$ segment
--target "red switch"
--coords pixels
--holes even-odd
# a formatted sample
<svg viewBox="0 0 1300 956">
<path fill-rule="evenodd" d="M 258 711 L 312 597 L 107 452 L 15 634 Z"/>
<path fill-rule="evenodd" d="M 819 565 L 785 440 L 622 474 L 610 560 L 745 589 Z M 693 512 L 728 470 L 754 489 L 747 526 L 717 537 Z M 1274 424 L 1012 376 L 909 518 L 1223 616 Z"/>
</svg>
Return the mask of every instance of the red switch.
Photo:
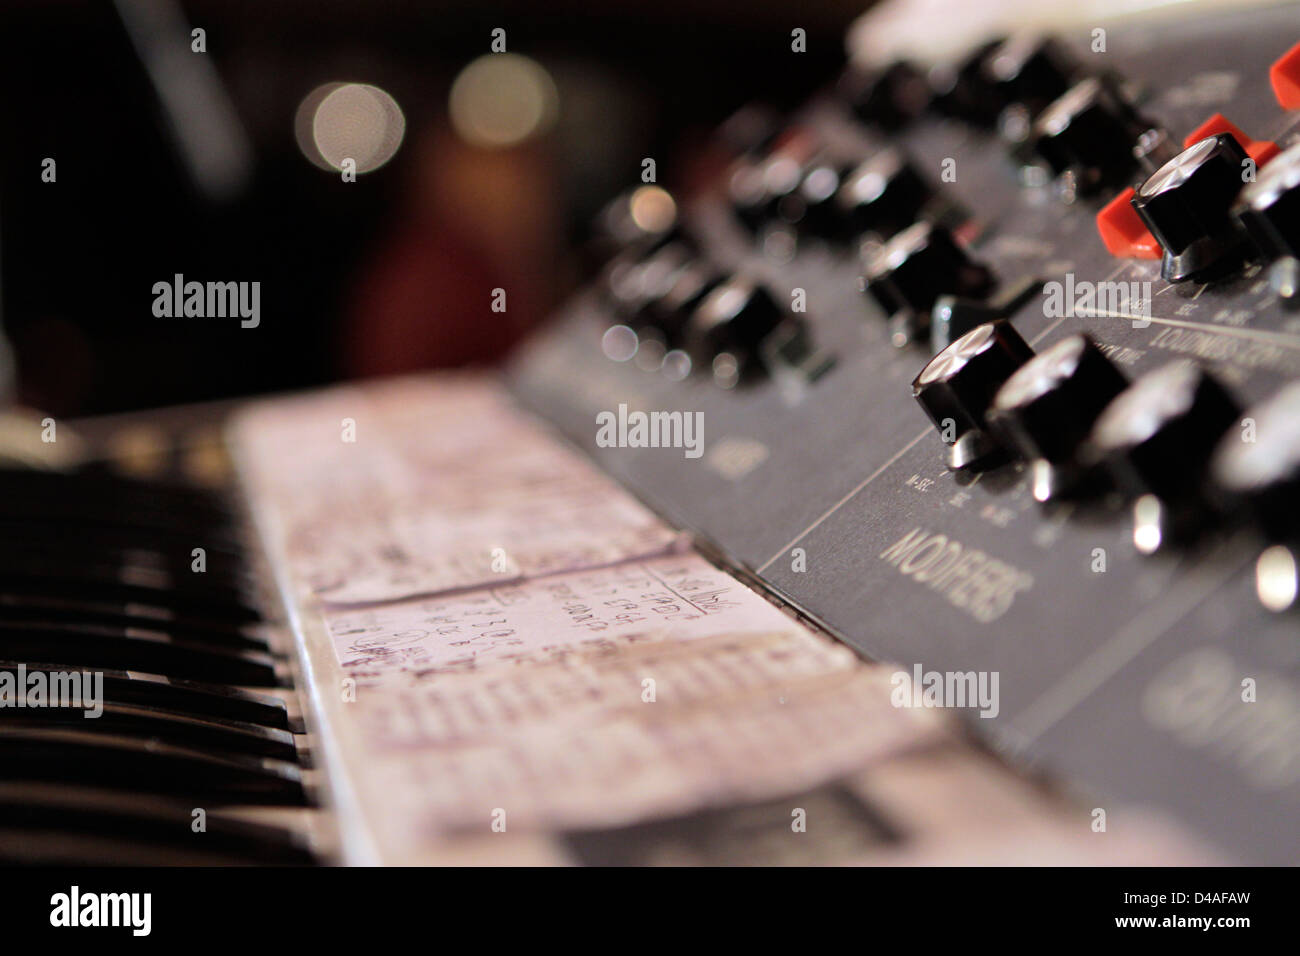
<svg viewBox="0 0 1300 956">
<path fill-rule="evenodd" d="M 1114 256 L 1123 258 L 1160 259 L 1163 252 L 1158 242 L 1145 225 L 1131 203 L 1135 193 L 1131 187 L 1122 192 L 1099 212 L 1096 218 L 1097 228 L 1108 251 Z"/>
<path fill-rule="evenodd" d="M 1221 114 L 1215 113 L 1203 123 L 1184 140 L 1184 148 L 1188 148 L 1203 139 L 1223 133 L 1230 133 L 1260 168 L 1279 153 L 1280 149 L 1275 142 L 1264 140 L 1253 140 Z"/>
<path fill-rule="evenodd" d="M 1300 44 L 1299 42 L 1277 60 L 1270 68 L 1269 74 L 1273 90 L 1280 105 L 1285 109 L 1300 109 Z"/>
</svg>

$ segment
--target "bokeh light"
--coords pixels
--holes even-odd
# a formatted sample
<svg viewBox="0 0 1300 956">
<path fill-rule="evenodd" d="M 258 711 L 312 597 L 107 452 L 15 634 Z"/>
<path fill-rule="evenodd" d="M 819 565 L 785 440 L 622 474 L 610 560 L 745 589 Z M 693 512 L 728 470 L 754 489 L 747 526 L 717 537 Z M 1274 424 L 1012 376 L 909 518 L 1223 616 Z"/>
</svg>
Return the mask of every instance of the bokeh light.
<svg viewBox="0 0 1300 956">
<path fill-rule="evenodd" d="M 346 158 L 355 161 L 357 174 L 379 169 L 395 155 L 405 135 L 405 118 L 395 99 L 381 88 L 367 84 L 334 82 L 317 87 L 304 98 L 295 116 L 294 131 L 299 147 L 308 159 L 323 169 L 340 170 Z"/>
<path fill-rule="evenodd" d="M 453 83 L 449 99 L 450 120 L 458 135 L 471 145 L 489 148 L 516 146 L 548 130 L 558 115 L 558 94 L 550 74 L 538 63 L 520 54 L 486 54 L 464 67 Z"/>
<path fill-rule="evenodd" d="M 670 194 L 659 186 L 645 185 L 635 189 L 629 201 L 630 214 L 636 226 L 645 233 L 652 234 L 665 232 L 675 224 L 677 214 L 676 203 Z"/>
</svg>

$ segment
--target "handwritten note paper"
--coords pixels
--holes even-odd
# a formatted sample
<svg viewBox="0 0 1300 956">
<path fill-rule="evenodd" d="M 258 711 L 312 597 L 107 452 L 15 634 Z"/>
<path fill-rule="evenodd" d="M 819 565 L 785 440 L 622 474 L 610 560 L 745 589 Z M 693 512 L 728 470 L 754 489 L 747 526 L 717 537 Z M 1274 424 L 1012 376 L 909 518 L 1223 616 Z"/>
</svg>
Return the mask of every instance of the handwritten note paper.
<svg viewBox="0 0 1300 956">
<path fill-rule="evenodd" d="M 489 807 L 510 807 L 518 824 L 537 827 L 602 825 L 780 792 L 821 782 L 880 756 L 942 737 L 947 724 L 933 712 L 893 708 L 887 672 L 861 663 L 848 649 L 804 630 L 771 603 L 694 554 L 641 561 L 473 592 L 327 613 L 326 619 L 344 670 L 359 683 L 354 712 L 368 742 L 372 782 L 405 825 L 445 830 L 478 825 Z"/>
<path fill-rule="evenodd" d="M 398 679 L 360 686 L 357 712 L 366 725 L 368 738 L 377 750 L 428 749 L 486 743 L 503 736 L 546 726 L 551 732 L 597 726 L 614 720 L 640 716 L 648 719 L 681 709 L 714 707 L 755 698 L 779 705 L 809 691 L 822 678 L 852 670 L 859 665 L 847 649 L 799 631 L 725 634 L 682 643 L 663 635 L 627 634 L 590 639 L 507 661 L 505 666 L 430 675 L 405 673 Z"/>
<path fill-rule="evenodd" d="M 887 669 L 863 664 L 850 650 L 816 634 L 701 556 L 684 550 L 677 535 L 581 457 L 515 410 L 501 390 L 485 377 L 447 376 L 346 387 L 257 406 L 237 425 L 236 443 L 250 491 L 296 582 L 315 591 L 307 612 L 322 616 L 343 676 L 355 693 L 338 714 L 357 743 L 346 768 L 382 845 L 402 852 L 456 830 L 481 831 L 499 809 L 516 829 L 598 826 L 807 789 L 881 758 L 944 737 L 948 723 L 933 711 L 894 708 Z"/>
<path fill-rule="evenodd" d="M 888 672 L 883 668 L 860 666 L 796 684 L 784 694 L 755 694 L 678 706 L 649 703 L 577 725 L 542 721 L 473 744 L 377 754 L 368 783 L 381 792 L 400 828 L 428 834 L 449 830 L 486 828 L 495 809 L 506 811 L 511 827 L 607 827 L 652 816 L 794 792 L 868 766 L 874 760 L 945 739 L 947 724 L 935 711 L 897 709 L 889 704 Z"/>
<path fill-rule="evenodd" d="M 789 632 L 798 628 L 773 605 L 697 555 L 687 554 L 544 578 L 459 594 L 414 599 L 353 610 L 330 609 L 325 618 L 345 671 L 357 679 L 376 678 L 395 672 L 419 674 L 477 669 L 491 662 L 524 661 L 607 639 L 687 641 L 727 633 Z"/>
<path fill-rule="evenodd" d="M 675 545 L 676 534 L 583 458 L 521 415 L 490 379 L 454 376 L 397 380 L 364 387 L 346 387 L 254 407 L 238 424 L 236 433 L 253 495 L 273 509 L 284 530 L 292 570 L 328 604 L 357 604 L 478 587 L 664 553 Z"/>
</svg>

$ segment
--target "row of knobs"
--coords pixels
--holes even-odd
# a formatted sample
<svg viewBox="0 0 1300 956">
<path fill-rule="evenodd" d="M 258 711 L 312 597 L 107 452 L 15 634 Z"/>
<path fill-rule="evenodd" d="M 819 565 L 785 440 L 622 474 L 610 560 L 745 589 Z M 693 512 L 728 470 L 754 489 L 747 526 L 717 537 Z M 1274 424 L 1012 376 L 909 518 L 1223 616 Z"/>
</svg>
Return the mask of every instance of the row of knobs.
<svg viewBox="0 0 1300 956">
<path fill-rule="evenodd" d="M 884 312 L 889 324 L 891 341 L 900 346 L 919 340 L 939 349 L 966 328 L 990 317 L 983 303 L 998 286 L 990 270 L 972 259 L 947 226 L 941 223 L 943 209 L 935 198 L 937 190 L 900 149 L 886 146 L 858 165 L 839 168 L 823 157 L 802 161 L 797 156 L 799 139 L 779 145 L 763 159 L 745 158 L 737 164 L 728 186 L 734 215 L 755 235 L 776 224 L 838 244 L 856 243 L 861 266 L 861 289 Z"/>
<path fill-rule="evenodd" d="M 734 167 L 728 183 L 729 200 L 738 220 L 755 235 L 774 225 L 791 227 L 806 236 L 814 236 L 836 244 L 847 244 L 869 235 L 885 240 L 916 220 L 936 190 L 901 151 L 893 147 L 880 150 L 868 160 L 856 165 L 839 164 L 824 155 L 799 155 L 809 148 L 806 141 L 796 139 L 780 146 L 764 157 L 743 157 Z"/>
<path fill-rule="evenodd" d="M 973 261 L 945 225 L 935 187 L 899 148 L 886 147 L 856 165 L 838 164 L 817 150 L 807 132 L 795 127 L 779 135 L 756 136 L 733 170 L 727 188 L 737 219 L 755 234 L 777 223 L 837 244 L 857 243 L 862 259 L 862 289 L 888 316 L 891 339 L 897 346 L 924 339 L 937 349 L 998 311 L 984 304 L 998 284 L 989 269 Z M 661 355 L 683 354 L 697 365 L 722 361 L 725 368 L 751 365 L 763 339 L 788 318 L 763 287 L 738 277 L 729 280 L 701 258 L 675 221 L 638 229 L 636 223 L 647 218 L 630 213 L 644 188 L 616 201 L 606 213 L 606 230 L 637 250 L 637 258 L 616 260 L 606 280 L 613 303 L 644 349 L 642 358 L 652 363 Z M 1065 54 L 1052 41 L 1016 40 L 991 46 L 980 59 L 984 99 L 1004 107 L 1016 103 L 1039 111 L 1068 86 Z M 896 64 L 854 87 L 849 73 L 849 98 L 861 118 L 894 129 L 932 103 L 949 110 L 973 101 L 974 84 L 968 67 L 960 84 L 936 96 L 927 79 L 907 64 Z"/>
<path fill-rule="evenodd" d="M 992 41 L 978 48 L 962 62 L 925 71 L 908 61 L 898 61 L 871 72 L 852 67 L 841 80 L 840 92 L 860 121 L 891 131 L 899 130 L 927 110 L 986 128 L 997 126 L 1007 108 L 1018 107 L 1033 117 L 1072 87 L 1080 72 L 1069 53 L 1054 39 L 1027 34 Z"/>
<path fill-rule="evenodd" d="M 717 384 L 730 388 L 763 370 L 789 384 L 797 387 L 823 374 L 830 366 L 830 358 L 815 347 L 802 316 L 783 306 L 764 284 L 744 273 L 730 274 L 701 253 L 696 243 L 672 216 L 654 222 L 655 229 L 626 229 L 624 235 L 625 250 L 606 267 L 602 287 L 606 306 L 618 317 L 618 323 L 607 328 L 602 345 L 607 356 L 623 362 L 630 360 L 647 371 L 664 371 L 670 378 L 681 379 L 695 369 L 710 373 Z M 617 221 L 636 217 L 620 214 L 648 195 L 667 194 L 655 187 L 644 187 L 614 202 L 605 214 Z"/>
<path fill-rule="evenodd" d="M 977 55 L 982 75 L 999 61 L 1022 82 L 1016 94 L 1022 102 L 1002 107 L 1005 127 L 1006 111 L 1018 108 L 1028 118 L 1016 154 L 1023 161 L 1044 168 L 1070 196 L 1085 196 L 1130 185 L 1134 186 L 1133 208 L 1163 248 L 1162 276 L 1169 282 L 1210 281 L 1226 276 L 1248 262 L 1300 258 L 1300 144 L 1292 147 L 1260 167 L 1231 132 L 1208 137 L 1178 151 L 1166 131 L 1142 115 L 1128 99 L 1121 82 L 1113 75 L 1084 75 L 1069 68 L 1065 57 L 1049 40 L 1020 47 L 1036 67 L 1027 72 L 1018 66 L 1026 56 L 1008 51 L 1008 43 Z"/>
<path fill-rule="evenodd" d="M 998 128 L 1021 164 L 1040 168 L 1067 184 L 1070 195 L 1091 195 L 1109 186 L 1126 185 L 1141 172 L 1149 174 L 1169 156 L 1166 137 L 1132 105 L 1118 76 L 1086 72 L 1059 42 L 1049 37 L 1023 35 L 984 44 L 959 64 L 931 69 L 927 75 L 906 62 L 895 63 L 873 74 L 851 70 L 841 85 L 854 111 L 862 121 L 892 131 L 926 110 L 984 128 Z"/>
<path fill-rule="evenodd" d="M 1020 161 L 1043 169 L 1071 195 L 1090 195 L 1131 185 L 1137 190 L 1132 205 L 1164 250 L 1162 273 L 1169 282 L 1214 280 L 1240 268 L 1247 261 L 1300 260 L 1300 145 L 1290 148 L 1257 171 L 1244 146 L 1229 133 L 1210 137 L 1181 150 L 1175 149 L 1167 132 L 1137 111 L 1117 76 L 1087 73 L 1051 38 L 1018 37 L 985 45 L 955 67 L 932 70 L 928 76 L 905 63 L 892 64 L 865 81 L 860 74 L 846 86 L 860 118 L 891 130 L 927 108 L 977 125 L 1002 127 Z M 921 85 L 931 92 L 927 101 L 917 93 Z"/>
<path fill-rule="evenodd" d="M 1268 538 L 1300 546 L 1300 386 L 1293 382 L 1267 401 L 1244 412 L 1228 391 L 1204 368 L 1178 360 L 1129 383 L 1087 334 L 1070 335 L 1037 355 L 1008 321 L 994 321 L 974 328 L 931 359 L 913 382 L 913 395 L 949 445 L 949 466 L 955 469 L 983 468 L 1017 458 L 1029 464 L 1033 494 L 1040 502 L 1117 491 L 1133 504 L 1135 545 L 1147 553 L 1199 531 L 1216 517 L 1240 509 L 1251 513 Z"/>
<path fill-rule="evenodd" d="M 974 325 L 1011 312 L 1025 290 L 1016 285 L 1000 301 L 991 298 L 999 286 L 989 269 L 972 260 L 948 227 L 954 209 L 939 198 L 935 185 L 897 147 L 885 147 L 858 165 L 838 165 L 817 149 L 811 134 L 796 127 L 754 142 L 735 165 L 727 187 L 736 218 L 756 237 L 775 226 L 836 244 L 854 243 L 861 258 L 861 288 L 888 317 L 890 340 L 898 347 L 919 341 L 937 352 Z M 1009 115 L 1022 117 L 1029 131 L 1019 138 L 1054 174 L 1071 177 L 1077 191 L 1093 191 L 1134 176 L 1140 166 L 1133 144 L 1153 128 L 1127 104 L 1116 80 L 1105 76 L 1083 76 L 1064 49 L 1051 38 L 1018 37 L 989 44 L 952 70 L 924 73 L 902 61 L 871 74 L 850 70 L 841 82 L 841 93 L 861 120 L 892 131 L 929 109 L 981 125 L 992 125 Z"/>
<path fill-rule="evenodd" d="M 1117 77 L 1110 74 L 1087 75 L 1054 39 L 1019 37 L 981 47 L 963 64 L 926 75 L 903 61 L 871 74 L 851 70 L 840 85 L 861 119 L 892 131 L 928 108 L 972 123 L 1012 125 L 1006 117 L 1021 116 L 1024 129 L 1012 134 L 1018 159 L 1044 169 L 1073 196 L 1133 185 L 1135 211 L 1164 250 L 1162 273 L 1169 282 L 1215 280 L 1250 262 L 1287 258 L 1292 280 L 1300 280 L 1300 217 L 1300 144 L 1276 157 L 1256 174 L 1255 162 L 1231 133 L 1221 133 L 1177 152 L 1167 132 L 1138 112 Z M 858 166 L 837 165 L 816 151 L 807 132 L 795 129 L 777 140 L 765 156 L 746 155 L 737 165 L 729 185 L 736 216 L 756 234 L 774 223 L 833 242 L 869 240 L 865 247 L 873 253 L 918 220 L 943 221 L 934 185 L 897 148 L 888 147 Z M 944 260 L 951 244 L 936 239 L 935 274 L 955 284 L 943 294 L 966 295 L 965 264 L 956 269 Z M 909 341 L 929 324 L 927 302 L 907 302 L 909 314 L 896 323 L 894 340 Z M 863 267 L 868 288 L 903 247 L 927 249 L 912 233 Z M 894 317 L 897 295 L 885 288 L 886 311 Z"/>
<path fill-rule="evenodd" d="M 699 254 L 688 239 L 678 238 L 638 255 L 619 257 L 607 270 L 605 280 L 606 297 L 623 324 L 607 335 L 606 352 L 619 359 L 634 358 L 650 371 L 661 366 L 678 378 L 693 368 L 711 369 L 722 384 L 731 385 L 755 366 L 761 343 L 783 322 L 795 322 L 795 316 L 787 315 L 764 286 L 740 275 L 728 275 Z"/>
</svg>

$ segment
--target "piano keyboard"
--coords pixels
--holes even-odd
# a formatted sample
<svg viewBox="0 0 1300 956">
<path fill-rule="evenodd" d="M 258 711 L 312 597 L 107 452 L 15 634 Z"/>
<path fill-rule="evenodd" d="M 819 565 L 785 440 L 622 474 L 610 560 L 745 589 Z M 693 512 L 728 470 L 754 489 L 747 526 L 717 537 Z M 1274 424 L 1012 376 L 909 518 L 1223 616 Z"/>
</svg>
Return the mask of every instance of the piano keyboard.
<svg viewBox="0 0 1300 956">
<path fill-rule="evenodd" d="M 6 470 L 0 474 L 0 689 L 6 695 L 0 717 L 0 862 L 11 864 L 304 864 L 317 859 L 302 818 L 314 804 L 310 757 L 283 648 L 276 645 L 261 610 L 245 555 L 240 521 L 221 497 L 208 491 L 166 482 L 134 480 L 99 471 L 69 474 Z"/>
</svg>

